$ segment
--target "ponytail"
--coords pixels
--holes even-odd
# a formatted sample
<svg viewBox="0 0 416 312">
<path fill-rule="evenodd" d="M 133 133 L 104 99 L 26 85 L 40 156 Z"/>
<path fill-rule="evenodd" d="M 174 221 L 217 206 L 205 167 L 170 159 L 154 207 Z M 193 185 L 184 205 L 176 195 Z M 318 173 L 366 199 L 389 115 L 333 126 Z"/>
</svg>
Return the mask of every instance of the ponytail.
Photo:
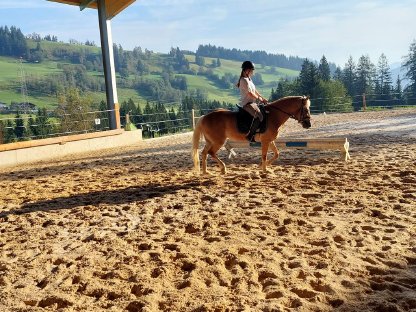
<svg viewBox="0 0 416 312">
<path fill-rule="evenodd" d="M 241 78 L 243 78 L 244 68 L 241 72 L 239 79 L 236 85 L 237 88 L 239 88 L 240 84 Z"/>
</svg>

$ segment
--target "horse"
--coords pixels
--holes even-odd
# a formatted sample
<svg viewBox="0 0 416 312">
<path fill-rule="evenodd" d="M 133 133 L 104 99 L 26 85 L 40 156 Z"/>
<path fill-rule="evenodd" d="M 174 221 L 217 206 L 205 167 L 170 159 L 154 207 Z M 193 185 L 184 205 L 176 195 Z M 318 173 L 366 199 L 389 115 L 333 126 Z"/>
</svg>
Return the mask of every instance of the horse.
<svg viewBox="0 0 416 312">
<path fill-rule="evenodd" d="M 202 116 L 198 121 L 193 132 L 192 147 L 192 157 L 195 171 L 200 172 L 199 152 L 198 149 L 201 136 L 203 135 L 206 143 L 201 153 L 202 167 L 202 173 L 207 175 L 207 156 L 208 154 L 217 162 L 221 169 L 221 173 L 225 174 L 227 170 L 225 164 L 217 156 L 217 152 L 224 144 L 227 138 L 236 141 L 246 141 L 246 133 L 239 133 L 237 126 L 237 113 L 226 109 L 219 109 Z M 265 118 L 268 118 L 266 132 L 256 134 L 255 140 L 261 142 L 261 150 L 262 156 L 260 165 L 263 171 L 266 172 L 266 167 L 279 157 L 279 152 L 274 142 L 277 138 L 280 129 L 289 118 L 294 118 L 305 128 L 311 128 L 310 101 L 309 97 L 303 96 L 288 96 L 269 103 L 265 106 L 267 113 Z M 268 162 L 267 155 L 269 146 L 275 154 Z"/>
</svg>

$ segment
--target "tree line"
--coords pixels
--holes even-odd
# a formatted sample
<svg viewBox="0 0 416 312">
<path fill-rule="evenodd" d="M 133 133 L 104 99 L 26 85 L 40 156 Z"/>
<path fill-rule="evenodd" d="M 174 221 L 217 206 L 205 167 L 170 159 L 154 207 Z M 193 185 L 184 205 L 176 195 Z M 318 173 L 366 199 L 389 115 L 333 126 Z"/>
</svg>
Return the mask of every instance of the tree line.
<svg viewBox="0 0 416 312">
<path fill-rule="evenodd" d="M 235 49 L 228 49 L 223 47 L 219 47 L 210 44 L 206 45 L 201 44 L 196 51 L 196 55 L 214 58 L 219 58 L 232 60 L 239 61 L 251 60 L 252 62 L 264 65 L 273 66 L 291 69 L 296 70 L 300 70 L 305 59 L 295 56 L 287 56 L 282 54 L 278 54 L 268 53 L 264 51 L 255 51 Z M 331 68 L 336 68 L 335 64 L 329 64 Z"/>
<path fill-rule="evenodd" d="M 118 81 L 120 86 L 133 89 L 158 101 L 144 104 L 134 103 L 130 100 L 120 106 L 122 116 L 131 111 L 134 124 L 141 125 L 147 123 L 158 123 L 160 134 L 170 130 L 167 120 L 176 126 L 181 127 L 190 124 L 180 112 L 195 109 L 202 111 L 219 107 L 227 107 L 234 108 L 234 105 L 207 100 L 207 94 L 201 89 L 189 90 L 186 78 L 179 74 L 192 74 L 205 75 L 221 88 L 233 88 L 238 76 L 227 73 L 221 77 L 214 74 L 213 69 L 221 64 L 218 52 L 224 53 L 220 57 L 240 57 L 245 59 L 254 58 L 255 53 L 243 54 L 248 51 L 231 51 L 213 46 L 200 46 L 195 55 L 199 68 L 197 73 L 185 56 L 190 53 L 173 47 L 168 56 L 156 59 L 162 66 L 161 79 L 149 79 L 142 77 L 151 73 L 157 55 L 151 51 L 137 47 L 130 51 L 126 51 L 119 45 L 113 45 L 116 71 L 120 74 Z M 369 57 L 364 55 L 356 61 L 350 56 L 343 68 L 337 67 L 333 70 L 331 65 L 323 55 L 319 63 L 302 58 L 299 77 L 293 80 L 281 80 L 271 92 L 270 101 L 284 96 L 303 94 L 311 96 L 315 112 L 326 111 L 348 111 L 359 110 L 363 105 L 363 94 L 365 94 L 367 106 L 376 106 L 411 105 L 415 103 L 416 95 L 416 42 L 412 42 L 402 65 L 409 83 L 403 90 L 400 78 L 393 80 L 386 56 L 382 53 L 377 64 L 373 64 Z M 105 91 L 104 78 L 90 76 L 86 72 L 92 68 L 98 70 L 102 65 L 101 55 L 87 47 L 74 49 L 61 45 L 47 49 L 43 48 L 41 37 L 32 33 L 31 38 L 38 40 L 35 48 L 30 50 L 30 55 L 39 55 L 40 62 L 45 58 L 64 58 L 73 64 L 60 65 L 63 73 L 42 77 L 27 77 L 27 87 L 30 94 L 52 94 L 62 98 L 63 94 L 69 94 L 72 100 L 65 99 L 62 103 L 70 103 L 77 99 L 72 90 L 82 94 L 86 91 Z M 22 128 L 22 116 L 18 114 L 14 120 L 0 125 L 4 143 L 32 137 L 42 137 L 56 133 L 72 131 L 90 131 L 88 129 L 104 129 L 107 117 L 99 115 L 103 122 L 98 126 L 92 123 L 90 114 L 70 110 L 66 104 L 60 104 L 60 110 L 47 114 L 42 110 L 35 116 L 29 117 Z M 24 43 L 26 39 L 16 27 L 0 27 L 0 55 L 19 55 L 28 47 Z M 93 110 L 106 111 L 105 103 L 88 106 L 77 103 L 78 107 L 87 107 Z M 166 109 L 164 103 L 170 102 L 180 103 L 178 108 Z M 205 64 L 204 54 L 214 58 L 211 64 Z M 256 85 L 262 85 L 261 74 L 254 77 Z M 48 35 L 46 40 L 56 42 L 58 38 Z M 166 121 L 166 126 L 162 126 L 158 121 Z M 69 118 L 75 118 L 72 127 Z M 175 124 L 174 119 L 184 119 Z M 48 124 L 47 120 L 58 121 Z"/>
<path fill-rule="evenodd" d="M 272 89 L 270 100 L 274 100 L 288 95 L 305 94 L 314 99 L 313 109 L 317 112 L 330 111 L 358 111 L 366 104 L 366 107 L 379 106 L 391 107 L 397 105 L 414 105 L 416 101 L 416 40 L 410 46 L 404 62 L 401 68 L 406 72 L 405 77 L 409 80 L 409 84 L 403 89 L 401 80 L 398 75 L 394 84 L 387 58 L 383 53 L 379 58 L 377 64 L 373 63 L 368 55 L 361 56 L 356 63 L 350 55 L 343 68 L 337 67 L 333 75 L 324 55 L 318 65 L 305 58 L 298 78 L 292 81 L 283 80 L 278 83 L 277 87 Z"/>
<path fill-rule="evenodd" d="M 17 111 L 15 117 L 0 121 L 0 144 L 54 137 L 64 135 L 109 130 L 109 124 L 107 106 L 103 100 L 98 104 L 94 103 L 88 95 L 78 88 L 71 88 L 58 95 L 59 106 L 54 110 L 49 112 L 44 108 L 38 110 L 37 114 L 26 116 Z M 207 100 L 202 96 L 185 96 L 176 109 L 172 107 L 166 108 L 165 104 L 159 101 L 154 102 L 136 103 L 131 99 L 122 102 L 120 106 L 121 124 L 125 128 L 128 121 L 126 116 L 129 115 L 129 121 L 137 127 L 143 129 L 143 137 L 150 137 L 164 135 L 192 129 L 192 120 L 191 111 L 194 110 L 198 116 L 220 107 L 234 109 L 234 105 L 223 102 Z"/>
<path fill-rule="evenodd" d="M 28 47 L 24 36 L 20 29 L 14 26 L 9 28 L 7 26 L 3 27 L 0 27 L 0 55 L 7 56 L 17 57 L 21 57 L 27 54 Z"/>
</svg>

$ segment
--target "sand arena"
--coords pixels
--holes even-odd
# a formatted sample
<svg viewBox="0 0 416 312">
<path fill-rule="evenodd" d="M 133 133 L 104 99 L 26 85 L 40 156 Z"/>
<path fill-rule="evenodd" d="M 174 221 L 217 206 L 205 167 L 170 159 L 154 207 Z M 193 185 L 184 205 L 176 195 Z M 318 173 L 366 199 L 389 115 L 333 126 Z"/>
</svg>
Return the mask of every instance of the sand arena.
<svg viewBox="0 0 416 312">
<path fill-rule="evenodd" d="M 303 136 L 316 137 L 346 136 L 350 140 L 351 161 L 345 163 L 337 152 L 282 150 L 278 161 L 265 174 L 259 169 L 260 151 L 254 149 L 240 153 L 240 158 L 228 161 L 224 150 L 218 155 L 227 162 L 228 173 L 223 177 L 212 161 L 208 165 L 214 176 L 198 176 L 192 170 L 190 133 L 144 141 L 128 147 L 68 157 L 36 164 L 0 169 L 0 311 L 7 311 L 361 311 L 416 311 L 416 109 L 313 116 L 313 127 L 306 131 L 294 122 L 288 122 L 281 135 L 296 138 Z"/>
</svg>

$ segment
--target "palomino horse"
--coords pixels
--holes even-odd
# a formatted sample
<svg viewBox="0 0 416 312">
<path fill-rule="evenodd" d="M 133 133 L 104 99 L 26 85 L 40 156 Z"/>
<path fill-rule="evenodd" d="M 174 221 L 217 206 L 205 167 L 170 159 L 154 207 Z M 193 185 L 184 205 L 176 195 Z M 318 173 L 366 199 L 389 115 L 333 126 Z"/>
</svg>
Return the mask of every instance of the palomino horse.
<svg viewBox="0 0 416 312">
<path fill-rule="evenodd" d="M 246 134 L 238 132 L 236 115 L 238 113 L 223 109 L 219 109 L 201 117 L 195 127 L 193 135 L 193 142 L 192 155 L 195 169 L 199 172 L 200 168 L 198 148 L 201 135 L 204 136 L 206 143 L 201 153 L 202 161 L 202 173 L 207 174 L 207 154 L 210 154 L 213 159 L 220 165 L 222 174 L 226 174 L 226 166 L 216 155 L 217 151 L 222 147 L 227 138 L 236 141 L 246 141 Z M 279 157 L 279 153 L 274 141 L 276 140 L 280 127 L 291 117 L 297 120 L 305 128 L 311 128 L 310 115 L 310 102 L 309 97 L 301 96 L 289 96 L 270 103 L 266 106 L 267 114 L 266 118 L 268 118 L 266 131 L 260 134 L 256 134 L 256 140 L 261 142 L 262 157 L 261 168 L 266 172 L 266 167 Z M 267 162 L 267 153 L 269 146 L 275 155 Z"/>
</svg>

